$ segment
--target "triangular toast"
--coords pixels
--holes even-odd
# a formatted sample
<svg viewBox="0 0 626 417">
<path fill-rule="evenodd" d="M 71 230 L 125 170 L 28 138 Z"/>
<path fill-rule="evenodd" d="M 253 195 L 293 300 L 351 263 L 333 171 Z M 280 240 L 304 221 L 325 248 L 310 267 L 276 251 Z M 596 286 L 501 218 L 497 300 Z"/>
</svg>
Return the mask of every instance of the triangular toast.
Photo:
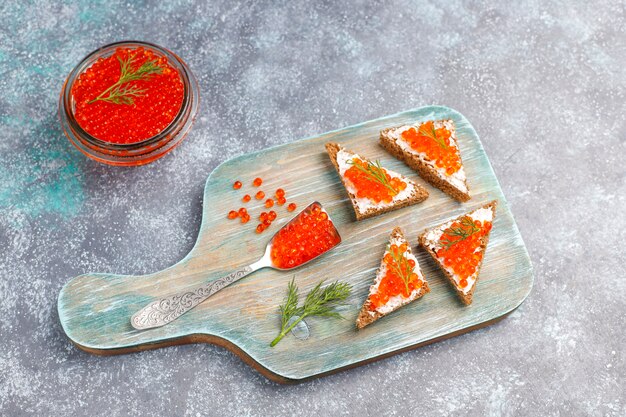
<svg viewBox="0 0 626 417">
<path fill-rule="evenodd" d="M 417 171 L 421 177 L 458 201 L 464 202 L 470 199 L 469 190 L 457 140 L 455 124 L 452 120 L 431 120 L 382 130 L 380 134 L 380 143 L 391 154 L 404 162 L 413 169 Z"/>
<path fill-rule="evenodd" d="M 483 262 L 496 209 L 497 201 L 493 201 L 481 207 L 457 218 L 425 231 L 419 238 L 419 242 L 427 251 L 447 277 L 462 302 L 466 305 L 471 304 L 473 296 Z"/>
<path fill-rule="evenodd" d="M 350 198 L 357 220 L 361 220 L 424 201 L 428 196 L 428 192 L 421 186 L 416 183 L 412 180 L 400 174 L 382 167 L 377 162 L 374 164 L 367 159 L 353 152 L 347 150 L 335 143 L 327 143 L 326 148 L 329 156 L 338 173 L 345 188 Z M 384 170 L 391 178 L 399 179 L 406 184 L 406 188 L 397 192 L 389 202 L 382 201 L 376 202 L 367 197 L 357 197 L 357 190 L 352 182 L 345 176 L 349 169 L 353 167 L 355 160 L 359 160 L 366 164 L 369 171 L 370 166 L 374 173 L 380 173 L 380 169 Z M 370 184 L 377 184 L 375 180 L 365 180 Z M 385 187 L 381 185 L 376 185 L 379 187 Z M 367 178 L 374 178 L 370 176 Z"/>
<path fill-rule="evenodd" d="M 421 297 L 430 291 L 429 287 L 421 271 L 417 260 L 414 255 L 400 228 L 396 227 L 392 232 L 379 269 L 378 269 L 374 283 L 370 288 L 368 297 L 363 306 L 356 321 L 356 325 L 359 330 L 382 317 Z M 384 293 L 381 289 L 381 282 L 383 287 L 393 286 L 394 281 L 399 284 L 400 294 L 392 295 L 385 301 Z M 401 251 L 403 244 L 407 247 L 403 254 Z M 391 245 L 395 245 L 398 249 L 394 252 L 391 251 L 395 248 Z M 407 281 L 399 276 L 403 274 Z M 410 276 L 413 272 L 417 276 Z M 410 266 L 413 261 L 415 266 Z"/>
</svg>

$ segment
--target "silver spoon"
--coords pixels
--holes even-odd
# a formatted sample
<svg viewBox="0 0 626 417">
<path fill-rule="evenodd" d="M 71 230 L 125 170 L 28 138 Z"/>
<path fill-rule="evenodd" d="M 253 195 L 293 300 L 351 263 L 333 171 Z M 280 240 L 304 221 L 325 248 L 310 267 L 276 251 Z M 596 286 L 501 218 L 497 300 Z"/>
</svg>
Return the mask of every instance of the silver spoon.
<svg viewBox="0 0 626 417">
<path fill-rule="evenodd" d="M 341 238 L 331 220 L 333 244 L 323 252 L 319 253 L 302 263 L 292 266 L 278 266 L 272 259 L 272 248 L 275 241 L 280 232 L 287 228 L 304 215 L 318 215 L 323 212 L 327 217 L 328 215 L 319 202 L 313 202 L 276 232 L 267 245 L 263 256 L 257 261 L 233 272 L 217 280 L 202 285 L 192 290 L 153 301 L 137 312 L 131 318 L 131 325 L 136 329 L 141 330 L 160 327 L 175 320 L 220 290 L 254 272 L 260 269 L 268 267 L 279 270 L 289 270 L 303 265 L 315 259 L 333 248 L 341 242 Z"/>
</svg>

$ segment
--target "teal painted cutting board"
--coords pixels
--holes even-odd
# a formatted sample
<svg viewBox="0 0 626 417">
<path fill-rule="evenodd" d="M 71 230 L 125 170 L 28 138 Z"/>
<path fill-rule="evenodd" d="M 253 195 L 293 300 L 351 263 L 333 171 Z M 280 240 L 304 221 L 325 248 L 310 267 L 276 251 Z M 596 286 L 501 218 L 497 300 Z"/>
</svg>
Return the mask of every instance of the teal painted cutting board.
<svg viewBox="0 0 626 417">
<path fill-rule="evenodd" d="M 518 307 L 531 290 L 533 279 L 529 257 L 514 220 L 476 132 L 463 115 L 447 107 L 429 106 L 389 116 L 232 159 L 218 166 L 207 179 L 204 195 L 203 219 L 196 245 L 183 260 L 168 269 L 148 275 L 130 276 L 96 273 L 75 277 L 62 288 L 58 300 L 59 317 L 66 335 L 81 349 L 98 354 L 116 354 L 184 343 L 207 342 L 227 347 L 267 377 L 280 382 L 294 382 L 362 364 L 493 323 Z M 290 217 L 284 206 L 276 208 L 279 218 L 268 231 L 260 235 L 255 233 L 256 221 L 242 225 L 225 217 L 228 211 L 240 207 L 242 194 L 257 191 L 249 186 L 256 176 L 265 179 L 262 188 L 269 196 L 279 187 L 286 189 L 288 199 L 302 208 L 314 200 L 320 201 L 336 224 L 343 238 L 341 245 L 317 260 L 291 272 L 262 270 L 228 287 L 174 322 L 161 328 L 139 331 L 132 328 L 129 320 L 132 314 L 156 298 L 188 290 L 208 280 L 214 280 L 260 257 L 269 238 Z M 459 203 L 427 184 L 406 166 L 389 155 L 378 144 L 379 130 L 424 119 L 454 119 L 472 198 L 468 203 Z M 472 305 L 464 307 L 427 254 L 416 246 L 418 234 L 428 228 L 494 199 L 499 200 L 497 214 Z M 337 142 L 425 185 L 431 195 L 425 202 L 357 223 L 351 205 L 324 148 L 328 141 Z M 358 332 L 355 327 L 355 320 L 374 277 L 390 233 L 395 226 L 401 226 L 411 243 L 432 291 L 424 297 Z M 280 320 L 277 308 L 284 298 L 288 282 L 293 276 L 304 294 L 322 279 L 347 281 L 353 284 L 353 293 L 341 311 L 345 319 L 307 318 L 311 334 L 308 340 L 299 340 L 289 335 L 275 347 L 268 346 L 278 332 Z M 254 219 L 261 211 L 261 202 L 254 199 L 246 206 Z M 245 184 L 241 190 L 233 190 L 232 184 L 237 178 Z"/>
</svg>

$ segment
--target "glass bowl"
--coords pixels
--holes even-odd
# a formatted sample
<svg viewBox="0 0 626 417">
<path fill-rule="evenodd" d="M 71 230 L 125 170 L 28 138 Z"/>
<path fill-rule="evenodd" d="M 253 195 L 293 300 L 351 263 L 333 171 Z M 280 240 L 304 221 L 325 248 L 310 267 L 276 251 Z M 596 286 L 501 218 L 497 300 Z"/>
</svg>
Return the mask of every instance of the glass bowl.
<svg viewBox="0 0 626 417">
<path fill-rule="evenodd" d="M 177 146 L 185 137 L 191 128 L 199 108 L 199 88 L 196 80 L 189 68 L 176 54 L 160 46 L 146 42 L 134 41 L 122 41 L 103 46 L 88 55 L 70 72 L 63 86 L 59 102 L 59 116 L 64 133 L 73 145 L 88 157 L 105 164 L 121 166 L 134 166 L 147 164 L 163 156 Z M 138 142 L 123 144 L 107 142 L 90 135 L 78 124 L 74 113 L 76 104 L 72 95 L 72 87 L 78 77 L 100 58 L 110 57 L 119 47 L 126 48 L 141 48 L 153 50 L 154 54 L 166 58 L 169 64 L 178 71 L 184 87 L 184 93 L 181 107 L 177 115 L 167 127 L 154 136 Z"/>
</svg>

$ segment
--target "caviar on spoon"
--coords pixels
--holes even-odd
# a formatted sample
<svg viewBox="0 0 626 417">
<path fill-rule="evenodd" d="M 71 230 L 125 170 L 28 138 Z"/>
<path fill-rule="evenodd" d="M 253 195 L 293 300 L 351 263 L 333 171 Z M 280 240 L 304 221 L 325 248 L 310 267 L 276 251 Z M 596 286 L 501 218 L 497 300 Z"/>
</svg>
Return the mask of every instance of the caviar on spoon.
<svg viewBox="0 0 626 417">
<path fill-rule="evenodd" d="M 159 299 L 154 300 L 136 313 L 131 318 L 131 325 L 138 330 L 148 329 L 162 326 L 176 319 L 225 287 L 260 269 L 268 267 L 279 270 L 289 270 L 304 265 L 332 249 L 341 242 L 341 238 L 328 214 L 317 201 L 308 206 L 286 224 L 275 234 L 267 245 L 263 256 L 257 261 L 233 272 L 226 276 L 198 287 L 190 291 Z"/>
</svg>

